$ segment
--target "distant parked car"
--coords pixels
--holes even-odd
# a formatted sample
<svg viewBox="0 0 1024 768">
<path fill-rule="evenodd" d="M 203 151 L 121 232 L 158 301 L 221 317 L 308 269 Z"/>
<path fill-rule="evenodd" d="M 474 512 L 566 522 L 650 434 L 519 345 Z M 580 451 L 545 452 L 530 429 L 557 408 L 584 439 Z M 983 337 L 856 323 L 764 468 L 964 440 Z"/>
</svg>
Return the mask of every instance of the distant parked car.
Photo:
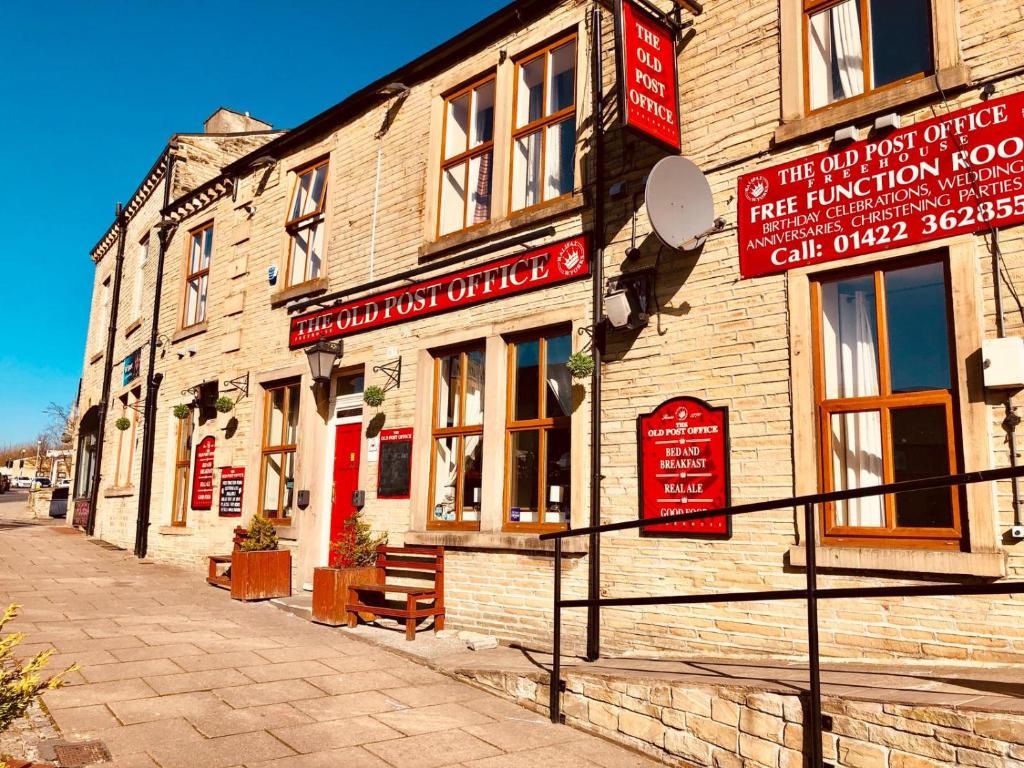
<svg viewBox="0 0 1024 768">
<path fill-rule="evenodd" d="M 0 493 L 6 493 L 10 488 L 10 478 L 6 475 L 0 475 Z"/>
<path fill-rule="evenodd" d="M 51 480 L 47 477 L 36 477 L 33 482 L 35 488 L 48 488 L 52 486 Z"/>
<path fill-rule="evenodd" d="M 57 481 L 56 485 L 54 487 L 58 489 L 61 488 L 70 488 L 70 480 L 66 478 Z"/>
<path fill-rule="evenodd" d="M 23 488 L 27 489 L 32 487 L 32 479 L 26 476 L 20 476 L 15 478 L 13 483 L 14 487 L 19 488 Z"/>
</svg>

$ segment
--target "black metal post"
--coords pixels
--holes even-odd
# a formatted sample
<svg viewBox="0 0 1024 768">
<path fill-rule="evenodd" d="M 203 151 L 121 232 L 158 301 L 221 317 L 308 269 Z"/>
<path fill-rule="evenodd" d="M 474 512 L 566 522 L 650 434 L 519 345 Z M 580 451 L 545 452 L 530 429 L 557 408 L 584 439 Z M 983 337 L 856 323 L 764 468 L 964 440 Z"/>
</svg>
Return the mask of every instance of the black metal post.
<svg viewBox="0 0 1024 768">
<path fill-rule="evenodd" d="M 806 554 L 808 653 L 810 688 L 809 693 L 810 759 L 809 763 L 812 768 L 821 768 L 823 763 L 819 636 L 817 600 L 816 531 L 816 518 L 813 504 L 807 503 L 804 507 L 804 540 Z"/>
<path fill-rule="evenodd" d="M 593 204 L 594 214 L 594 241 L 592 319 L 593 326 L 592 353 L 594 364 L 591 383 L 591 459 L 590 526 L 600 526 L 601 472 L 601 392 L 602 340 L 598 329 L 603 313 L 604 207 L 604 152 L 602 38 L 602 19 L 600 3 L 595 1 L 592 13 L 592 115 L 595 176 Z M 600 535 L 594 532 L 589 538 L 588 571 L 588 598 L 593 601 L 600 597 Z M 600 653 L 600 607 L 593 603 L 587 608 L 587 629 L 586 658 L 590 661 L 598 660 Z"/>
<path fill-rule="evenodd" d="M 549 680 L 549 709 L 551 721 L 556 724 L 561 723 L 560 706 L 560 684 L 561 626 L 561 579 L 562 557 L 562 541 L 556 539 L 554 549 L 554 581 L 553 620 L 553 642 L 551 672 Z"/>
</svg>

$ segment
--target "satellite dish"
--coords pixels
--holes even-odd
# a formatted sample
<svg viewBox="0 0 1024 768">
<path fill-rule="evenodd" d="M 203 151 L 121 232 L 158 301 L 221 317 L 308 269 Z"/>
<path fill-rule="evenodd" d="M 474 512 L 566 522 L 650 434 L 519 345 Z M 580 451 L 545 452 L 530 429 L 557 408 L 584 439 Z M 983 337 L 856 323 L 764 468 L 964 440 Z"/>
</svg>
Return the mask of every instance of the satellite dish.
<svg viewBox="0 0 1024 768">
<path fill-rule="evenodd" d="M 715 228 L 713 199 L 710 185 L 702 172 L 692 161 L 680 156 L 670 156 L 662 159 L 654 167 L 649 175 L 646 186 L 645 203 L 649 219 L 656 233 L 664 244 L 674 249 L 693 250 L 702 245 L 707 235 Z"/>
</svg>

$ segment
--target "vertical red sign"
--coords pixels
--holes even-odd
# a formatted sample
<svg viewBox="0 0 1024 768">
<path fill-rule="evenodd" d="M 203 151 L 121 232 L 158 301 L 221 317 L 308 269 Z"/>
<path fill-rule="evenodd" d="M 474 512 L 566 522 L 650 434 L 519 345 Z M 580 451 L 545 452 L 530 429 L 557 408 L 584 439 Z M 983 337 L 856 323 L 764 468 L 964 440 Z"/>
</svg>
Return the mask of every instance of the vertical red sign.
<svg viewBox="0 0 1024 768">
<path fill-rule="evenodd" d="M 620 99 L 620 109 L 623 125 L 662 147 L 678 153 L 681 147 L 675 41 L 671 27 L 629 0 L 616 0 L 616 35 Z"/>
<path fill-rule="evenodd" d="M 638 442 L 640 469 L 640 518 L 646 520 L 667 516 L 727 507 L 730 503 L 728 408 L 711 406 L 700 399 L 689 397 L 677 397 L 662 403 L 654 412 L 638 416 Z M 700 520 L 648 526 L 641 530 L 641 535 L 695 535 L 728 537 L 731 533 L 730 519 L 726 515 Z"/>
<path fill-rule="evenodd" d="M 212 509 L 215 442 L 215 437 L 207 436 L 200 441 L 196 448 L 195 453 L 191 502 L 192 509 L 199 510 L 208 510 Z"/>
</svg>

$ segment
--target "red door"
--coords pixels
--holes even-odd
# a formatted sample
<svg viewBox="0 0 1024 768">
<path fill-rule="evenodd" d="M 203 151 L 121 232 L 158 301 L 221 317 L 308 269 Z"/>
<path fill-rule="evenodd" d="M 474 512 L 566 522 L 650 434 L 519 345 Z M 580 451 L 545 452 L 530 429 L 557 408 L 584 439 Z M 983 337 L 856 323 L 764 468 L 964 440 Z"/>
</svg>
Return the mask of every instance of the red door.
<svg viewBox="0 0 1024 768">
<path fill-rule="evenodd" d="M 344 531 L 344 523 L 353 516 L 356 510 L 352 503 L 353 492 L 358 489 L 358 480 L 362 423 L 337 425 L 333 474 L 333 495 L 331 516 L 330 537 L 332 542 L 337 541 Z"/>
</svg>

